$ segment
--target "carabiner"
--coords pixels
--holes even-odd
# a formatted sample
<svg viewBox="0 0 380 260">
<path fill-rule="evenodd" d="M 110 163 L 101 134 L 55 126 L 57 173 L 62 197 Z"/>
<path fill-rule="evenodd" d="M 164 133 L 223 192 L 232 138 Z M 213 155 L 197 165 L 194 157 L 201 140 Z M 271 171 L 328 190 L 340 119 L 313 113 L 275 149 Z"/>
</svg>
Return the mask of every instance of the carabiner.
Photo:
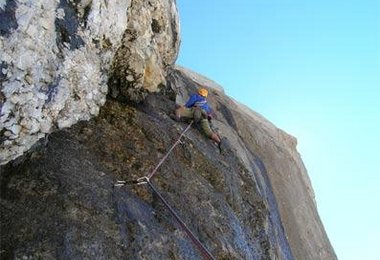
<svg viewBox="0 0 380 260">
<path fill-rule="evenodd" d="M 147 176 L 142 176 L 144 177 L 141 177 L 137 179 L 137 185 L 147 184 L 150 180 L 149 179 Z"/>
</svg>

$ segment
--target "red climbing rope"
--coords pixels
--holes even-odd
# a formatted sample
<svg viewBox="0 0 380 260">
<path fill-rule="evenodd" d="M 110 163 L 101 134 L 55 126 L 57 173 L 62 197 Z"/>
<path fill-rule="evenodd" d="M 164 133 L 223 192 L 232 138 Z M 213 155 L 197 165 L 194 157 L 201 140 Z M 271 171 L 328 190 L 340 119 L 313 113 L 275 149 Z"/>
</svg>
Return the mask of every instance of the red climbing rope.
<svg viewBox="0 0 380 260">
<path fill-rule="evenodd" d="M 150 180 L 157 172 L 159 168 L 176 146 L 180 143 L 183 136 L 190 128 L 193 123 L 192 120 L 189 124 L 181 134 L 177 140 L 162 159 L 161 159 L 157 165 L 149 175 L 140 178 L 136 180 L 130 181 L 119 181 L 113 186 L 123 186 L 127 184 L 135 184 L 139 185 L 144 184 L 148 184 L 153 191 L 164 204 L 167 208 L 171 214 L 176 220 L 191 240 L 201 253 L 204 259 L 209 260 L 216 260 L 213 256 L 207 249 L 196 237 L 186 225 L 183 221 L 169 204 L 152 184 Z"/>
<path fill-rule="evenodd" d="M 169 150 L 166 154 L 159 162 L 157 165 L 149 175 L 147 177 L 149 181 L 157 172 L 157 171 L 162 164 L 167 158 L 169 155 L 178 144 L 181 143 L 181 140 L 180 140 L 185 133 L 189 130 L 193 122 L 192 120 L 187 127 L 181 134 L 177 140 Z"/>
<path fill-rule="evenodd" d="M 181 227 L 184 230 L 191 240 L 201 253 L 204 259 L 211 260 L 216 260 L 213 256 L 207 249 L 196 237 L 192 232 L 186 225 L 174 210 L 163 197 L 158 191 L 152 184 L 149 180 L 146 180 L 147 183 L 154 192 L 167 208 L 173 217 L 174 217 Z"/>
</svg>

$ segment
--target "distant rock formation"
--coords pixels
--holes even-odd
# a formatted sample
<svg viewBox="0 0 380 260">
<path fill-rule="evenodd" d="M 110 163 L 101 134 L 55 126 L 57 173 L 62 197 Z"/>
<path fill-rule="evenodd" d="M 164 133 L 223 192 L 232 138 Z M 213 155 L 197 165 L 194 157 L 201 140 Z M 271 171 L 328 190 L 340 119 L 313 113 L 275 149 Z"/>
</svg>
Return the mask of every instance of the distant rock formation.
<svg viewBox="0 0 380 260">
<path fill-rule="evenodd" d="M 111 75 L 112 96 L 122 95 L 133 100 L 140 101 L 145 94 L 135 94 L 157 91 L 158 86 L 165 84 L 165 67 L 174 63 L 177 56 L 179 45 L 179 29 L 178 14 L 173 0 L 152 1 L 134 0 L 113 1 L 87 0 L 78 1 L 66 0 L 54 1 L 44 0 L 34 1 L 0 1 L 0 14 L 2 21 L 0 29 L 0 80 L 1 84 L 0 101 L 0 165 L 16 158 L 29 149 L 37 140 L 54 131 L 68 127 L 81 120 L 88 120 L 99 113 L 99 109 L 105 102 L 108 91 L 107 84 Z"/>
<path fill-rule="evenodd" d="M 0 14 L 3 22 L 0 26 L 0 79 L 1 85 L 0 144 L 0 259 L 201 259 L 199 253 L 180 229 L 156 196 L 145 186 L 114 187 L 116 180 L 133 180 L 148 174 L 186 126 L 186 122 L 175 122 L 168 116 L 176 104 L 183 104 L 191 93 L 201 86 L 210 89 L 209 101 L 216 114 L 213 125 L 224 138 L 224 152 L 220 155 L 217 147 L 199 131 L 198 126 L 193 126 L 161 167 L 153 182 L 201 241 L 217 259 L 270 259 L 335 260 L 336 256 L 325 232 L 317 211 L 312 187 L 301 158 L 296 149 L 297 140 L 278 128 L 250 109 L 226 96 L 221 86 L 209 79 L 185 68 L 173 65 L 177 57 L 179 45 L 179 24 L 175 0 L 136 0 L 114 1 L 87 0 L 33 1 L 0 1 Z"/>
</svg>

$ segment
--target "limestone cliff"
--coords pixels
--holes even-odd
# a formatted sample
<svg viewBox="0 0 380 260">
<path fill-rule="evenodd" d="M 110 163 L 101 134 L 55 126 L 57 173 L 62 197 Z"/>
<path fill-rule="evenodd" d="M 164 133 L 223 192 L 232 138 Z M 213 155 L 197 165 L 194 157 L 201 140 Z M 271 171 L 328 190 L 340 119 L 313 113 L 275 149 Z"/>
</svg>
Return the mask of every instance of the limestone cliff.
<svg viewBox="0 0 380 260">
<path fill-rule="evenodd" d="M 43 0 L 0 1 L 0 16 L 2 20 L 0 27 L 0 80 L 1 84 L 0 101 L 0 165 L 18 157 L 39 139 L 56 130 L 68 127 L 81 120 L 88 120 L 99 113 L 99 109 L 105 102 L 108 90 L 107 85 L 112 76 L 113 95 L 118 96 L 119 92 L 134 99 L 138 99 L 136 89 L 141 97 L 146 92 L 157 91 L 158 86 L 165 83 L 165 67 L 174 63 L 178 52 L 179 42 L 179 30 L 178 17 L 174 0 L 147 1 L 139 0 L 108 1 L 94 0 L 61 0 L 57 1 Z M 127 88 L 116 89 L 114 81 L 124 84 Z"/>
<path fill-rule="evenodd" d="M 216 114 L 213 125 L 224 138 L 224 152 L 220 155 L 216 146 L 201 133 L 196 124 L 187 132 L 182 142 L 168 158 L 152 181 L 199 239 L 217 259 L 336 259 L 317 212 L 312 188 L 306 170 L 296 149 L 296 139 L 282 131 L 250 109 L 226 96 L 218 84 L 190 70 L 173 65 L 178 54 L 179 40 L 178 16 L 174 0 L 126 1 L 69 0 L 51 1 L 0 1 L 0 15 L 5 22 L 0 26 L 1 62 L 1 133 L 0 215 L 1 219 L 0 259 L 202 259 L 200 254 L 163 205 L 147 186 L 131 185 L 115 187 L 116 180 L 132 180 L 147 175 L 164 155 L 186 126 L 185 122 L 174 122 L 168 115 L 178 103 L 183 104 L 189 94 L 201 86 L 210 89 L 209 101 Z"/>
</svg>

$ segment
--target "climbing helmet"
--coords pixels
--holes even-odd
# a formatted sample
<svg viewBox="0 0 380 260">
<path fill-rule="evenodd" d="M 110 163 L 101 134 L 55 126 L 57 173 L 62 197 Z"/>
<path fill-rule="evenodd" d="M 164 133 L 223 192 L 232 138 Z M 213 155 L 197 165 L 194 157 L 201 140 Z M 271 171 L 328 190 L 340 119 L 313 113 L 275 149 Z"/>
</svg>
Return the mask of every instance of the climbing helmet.
<svg viewBox="0 0 380 260">
<path fill-rule="evenodd" d="M 204 88 L 200 88 L 198 91 L 198 94 L 204 97 L 207 97 L 208 95 L 208 90 Z"/>
</svg>

